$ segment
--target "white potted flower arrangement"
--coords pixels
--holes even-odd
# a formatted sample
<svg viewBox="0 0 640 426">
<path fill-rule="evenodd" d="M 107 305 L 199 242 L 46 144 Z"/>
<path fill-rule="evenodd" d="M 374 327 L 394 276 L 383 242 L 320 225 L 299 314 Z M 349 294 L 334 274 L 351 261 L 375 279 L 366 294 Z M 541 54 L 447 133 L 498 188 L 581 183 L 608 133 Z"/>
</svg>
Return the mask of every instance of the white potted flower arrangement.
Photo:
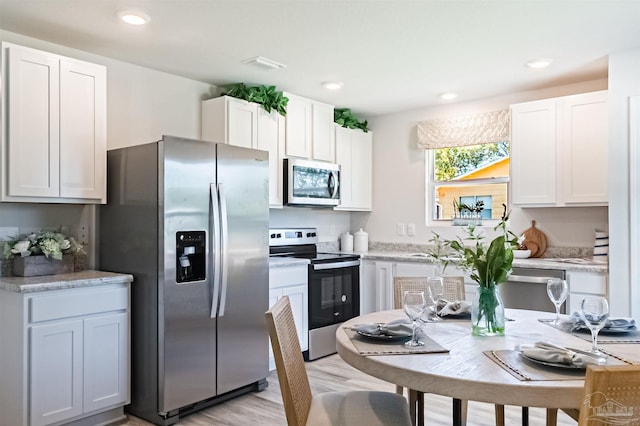
<svg viewBox="0 0 640 426">
<path fill-rule="evenodd" d="M 9 259 L 14 258 L 13 268 L 14 275 L 25 276 L 47 275 L 72 272 L 74 268 L 73 254 L 78 253 L 83 253 L 83 246 L 73 238 L 66 236 L 61 232 L 42 230 L 40 232 L 22 235 L 6 242 L 4 246 L 4 258 Z"/>
</svg>

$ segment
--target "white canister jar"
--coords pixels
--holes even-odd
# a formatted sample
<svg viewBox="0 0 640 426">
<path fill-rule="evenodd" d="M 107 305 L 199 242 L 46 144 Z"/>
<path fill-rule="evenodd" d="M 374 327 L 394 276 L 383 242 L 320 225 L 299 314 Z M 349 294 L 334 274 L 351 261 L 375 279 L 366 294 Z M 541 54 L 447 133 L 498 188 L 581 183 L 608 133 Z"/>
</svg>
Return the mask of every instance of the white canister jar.
<svg viewBox="0 0 640 426">
<path fill-rule="evenodd" d="M 354 236 L 348 232 L 345 232 L 341 237 L 340 241 L 340 245 L 341 251 L 350 252 L 354 251 Z"/>
<path fill-rule="evenodd" d="M 359 231 L 354 233 L 354 251 L 359 252 L 364 252 L 368 251 L 368 233 L 366 232 L 361 228 Z"/>
</svg>

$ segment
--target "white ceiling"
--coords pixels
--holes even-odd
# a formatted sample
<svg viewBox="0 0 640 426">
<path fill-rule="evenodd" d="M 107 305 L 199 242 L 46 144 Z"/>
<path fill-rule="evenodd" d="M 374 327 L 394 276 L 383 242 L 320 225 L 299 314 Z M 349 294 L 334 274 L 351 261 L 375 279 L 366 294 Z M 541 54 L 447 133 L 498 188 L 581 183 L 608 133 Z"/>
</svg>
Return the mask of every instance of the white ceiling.
<svg viewBox="0 0 640 426">
<path fill-rule="evenodd" d="M 280 89 L 350 109 L 364 117 L 442 104 L 437 94 L 447 91 L 459 92 L 458 102 L 606 77 L 608 53 L 640 47 L 640 1 L 598 0 L 428 0 L 416 1 L 394 0 L 142 0 L 0 0 L 0 28 L 9 31 L 217 85 L 239 82 L 276 85 Z M 152 18 L 146 27 L 131 27 L 116 21 L 116 11 L 131 8 L 142 10 Z M 287 65 L 284 70 L 267 70 L 240 61 L 260 55 Z M 551 57 L 555 62 L 546 70 L 530 70 L 523 66 L 526 61 L 535 57 Z M 338 92 L 329 92 L 319 84 L 328 80 L 342 80 L 345 86 Z"/>
</svg>

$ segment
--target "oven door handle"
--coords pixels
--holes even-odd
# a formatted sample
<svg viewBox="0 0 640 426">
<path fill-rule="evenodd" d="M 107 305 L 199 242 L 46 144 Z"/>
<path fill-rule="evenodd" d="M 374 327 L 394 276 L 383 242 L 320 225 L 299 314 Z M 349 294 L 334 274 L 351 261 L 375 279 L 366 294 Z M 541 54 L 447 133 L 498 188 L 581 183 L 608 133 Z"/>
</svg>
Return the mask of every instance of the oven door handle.
<svg viewBox="0 0 640 426">
<path fill-rule="evenodd" d="M 355 260 L 353 261 L 345 261 L 341 262 L 325 263 L 313 264 L 313 270 L 318 270 L 335 269 L 351 267 L 360 265 L 360 260 Z"/>
<path fill-rule="evenodd" d="M 508 281 L 515 282 L 535 283 L 546 284 L 548 280 L 553 278 L 554 277 L 535 276 L 513 275 L 509 275 L 508 277 Z"/>
</svg>

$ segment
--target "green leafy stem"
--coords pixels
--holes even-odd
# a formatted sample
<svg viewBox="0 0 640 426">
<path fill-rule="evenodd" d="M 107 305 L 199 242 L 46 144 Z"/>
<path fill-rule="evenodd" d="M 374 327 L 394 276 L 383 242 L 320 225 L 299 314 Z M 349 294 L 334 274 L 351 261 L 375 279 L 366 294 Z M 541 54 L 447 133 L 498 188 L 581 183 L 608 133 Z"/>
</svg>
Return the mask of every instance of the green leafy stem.
<svg viewBox="0 0 640 426">
<path fill-rule="evenodd" d="M 273 109 L 285 117 L 286 115 L 286 109 L 289 99 L 283 95 L 283 92 L 277 91 L 275 86 L 267 86 L 263 85 L 255 86 L 247 86 L 243 83 L 237 83 L 223 86 L 224 91 L 223 94 L 229 96 L 260 104 L 269 114 Z"/>
<path fill-rule="evenodd" d="M 349 108 L 335 108 L 334 111 L 334 122 L 345 128 L 360 129 L 364 131 L 365 133 L 368 132 L 368 124 L 367 120 L 361 121 L 358 120 Z"/>
</svg>

